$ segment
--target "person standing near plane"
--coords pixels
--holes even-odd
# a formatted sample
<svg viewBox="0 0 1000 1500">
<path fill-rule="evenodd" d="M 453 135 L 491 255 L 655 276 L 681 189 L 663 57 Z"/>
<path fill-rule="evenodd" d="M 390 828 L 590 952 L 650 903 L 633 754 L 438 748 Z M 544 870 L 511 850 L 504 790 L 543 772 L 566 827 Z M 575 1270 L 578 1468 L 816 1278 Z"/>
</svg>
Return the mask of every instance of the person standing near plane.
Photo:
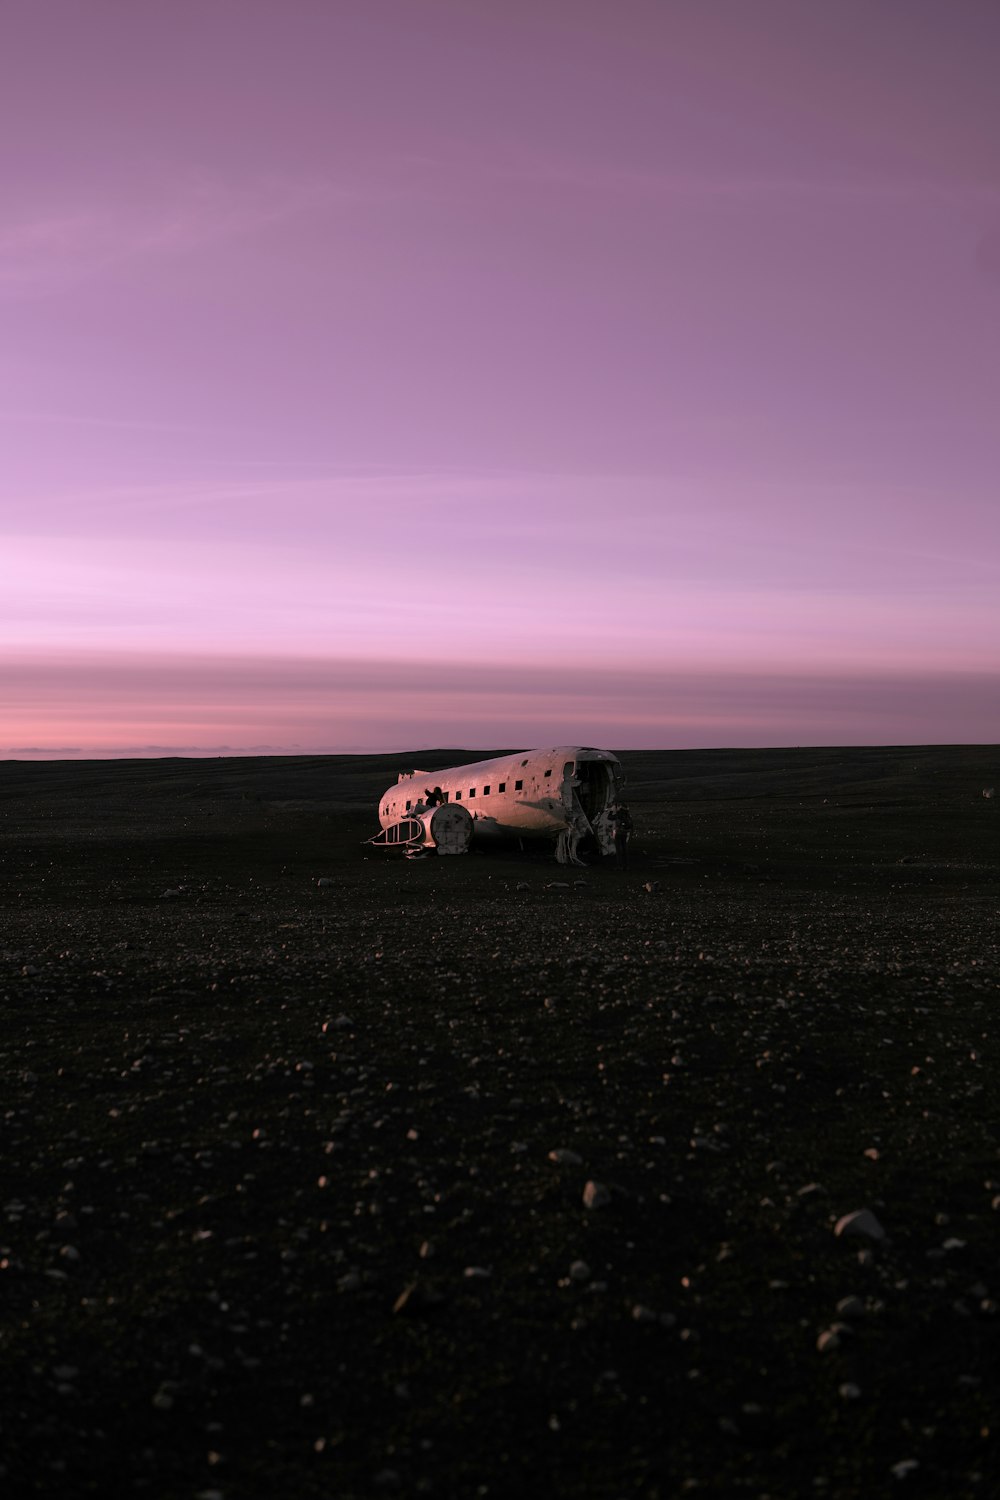
<svg viewBox="0 0 1000 1500">
<path fill-rule="evenodd" d="M 612 808 L 609 815 L 609 821 L 615 847 L 617 867 L 623 871 L 628 869 L 628 843 L 634 827 L 627 803 L 616 803 Z"/>
</svg>

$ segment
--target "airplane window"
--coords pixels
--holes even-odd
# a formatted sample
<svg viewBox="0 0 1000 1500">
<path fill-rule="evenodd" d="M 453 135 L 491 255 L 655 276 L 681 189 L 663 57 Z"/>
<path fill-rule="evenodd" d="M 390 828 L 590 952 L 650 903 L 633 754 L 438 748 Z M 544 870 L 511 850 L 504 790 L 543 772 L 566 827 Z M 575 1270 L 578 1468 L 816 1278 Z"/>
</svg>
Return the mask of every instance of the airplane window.
<svg viewBox="0 0 1000 1500">
<path fill-rule="evenodd" d="M 498 786 L 498 792 L 503 793 L 506 789 L 506 782 L 500 782 Z"/>
<path fill-rule="evenodd" d="M 461 791 L 456 791 L 455 796 L 457 800 L 461 800 L 462 796 Z"/>
<path fill-rule="evenodd" d="M 521 790 L 523 787 L 523 780 L 515 780 L 515 790 Z"/>
<path fill-rule="evenodd" d="M 489 795 L 491 789 L 489 785 L 485 785 L 483 789 L 483 795 Z"/>
<path fill-rule="evenodd" d="M 411 801 L 407 800 L 405 804 L 405 811 L 409 811 L 411 807 Z"/>
<path fill-rule="evenodd" d="M 474 788 L 469 790 L 469 798 L 474 798 L 476 794 L 476 790 Z"/>
</svg>

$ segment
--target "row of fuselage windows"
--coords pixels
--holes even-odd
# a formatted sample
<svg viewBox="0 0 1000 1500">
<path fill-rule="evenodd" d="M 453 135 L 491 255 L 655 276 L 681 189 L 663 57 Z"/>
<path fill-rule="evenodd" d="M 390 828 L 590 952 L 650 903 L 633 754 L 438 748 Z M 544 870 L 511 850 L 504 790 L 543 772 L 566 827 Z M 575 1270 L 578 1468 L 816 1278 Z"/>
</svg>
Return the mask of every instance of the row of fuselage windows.
<svg viewBox="0 0 1000 1500">
<path fill-rule="evenodd" d="M 497 794 L 507 792 L 507 781 L 497 783 Z M 492 789 L 491 785 L 487 784 L 482 787 L 481 796 L 491 795 Z M 514 780 L 514 790 L 520 792 L 523 788 L 523 780 Z M 476 788 L 470 788 L 467 794 L 469 800 L 476 798 L 478 793 Z M 455 791 L 454 796 L 454 801 L 463 801 L 463 791 Z M 405 802 L 405 811 L 409 813 L 414 804 L 411 798 Z M 452 799 L 452 794 L 448 792 L 443 792 L 444 803 Z M 552 774 L 551 768 L 544 772 L 544 777 L 549 778 Z M 387 816 L 390 811 L 390 805 L 387 804 L 384 811 Z"/>
<path fill-rule="evenodd" d="M 481 793 L 482 797 L 490 795 L 492 790 L 491 785 L 483 785 Z M 507 788 L 507 782 L 500 782 L 496 789 L 498 793 L 504 793 Z M 468 799 L 474 799 L 477 795 L 477 788 L 470 788 L 467 794 Z M 455 801 L 463 801 L 463 793 L 459 790 L 453 794 Z M 514 789 L 518 791 L 523 789 L 523 781 L 517 780 L 514 784 Z M 447 802 L 452 799 L 452 794 L 448 792 L 443 792 L 443 801 Z M 411 800 L 406 801 L 406 811 L 410 811 L 413 804 Z"/>
</svg>

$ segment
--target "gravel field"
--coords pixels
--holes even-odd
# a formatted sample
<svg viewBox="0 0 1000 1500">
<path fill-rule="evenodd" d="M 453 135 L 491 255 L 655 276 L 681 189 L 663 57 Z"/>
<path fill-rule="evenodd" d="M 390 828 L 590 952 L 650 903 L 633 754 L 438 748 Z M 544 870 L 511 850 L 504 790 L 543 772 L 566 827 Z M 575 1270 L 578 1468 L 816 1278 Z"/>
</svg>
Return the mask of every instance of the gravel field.
<svg viewBox="0 0 1000 1500">
<path fill-rule="evenodd" d="M 1000 854 L 996 748 L 622 753 L 637 831 L 627 875 L 608 862 L 573 871 L 522 852 L 412 861 L 365 848 L 379 794 L 411 756 L 0 764 L 0 967 L 3 1146 L 0 1170 L 0 1488 L 5 1496 L 297 1497 L 554 1496 L 996 1496 L 1000 1309 L 1000 1094 L 996 1034 Z M 428 771 L 492 752 L 422 752 Z"/>
</svg>

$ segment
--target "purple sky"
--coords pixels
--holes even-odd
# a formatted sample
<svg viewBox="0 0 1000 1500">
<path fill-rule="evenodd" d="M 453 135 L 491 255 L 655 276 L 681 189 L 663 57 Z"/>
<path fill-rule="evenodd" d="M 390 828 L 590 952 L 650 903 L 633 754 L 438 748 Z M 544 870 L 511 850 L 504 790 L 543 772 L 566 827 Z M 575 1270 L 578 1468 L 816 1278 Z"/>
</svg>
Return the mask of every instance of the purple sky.
<svg viewBox="0 0 1000 1500">
<path fill-rule="evenodd" d="M 0 755 L 305 751 L 577 742 L 629 747 L 1000 741 L 1000 5 L 984 0 L 337 0 L 5 0 L 0 62 Z"/>
</svg>

